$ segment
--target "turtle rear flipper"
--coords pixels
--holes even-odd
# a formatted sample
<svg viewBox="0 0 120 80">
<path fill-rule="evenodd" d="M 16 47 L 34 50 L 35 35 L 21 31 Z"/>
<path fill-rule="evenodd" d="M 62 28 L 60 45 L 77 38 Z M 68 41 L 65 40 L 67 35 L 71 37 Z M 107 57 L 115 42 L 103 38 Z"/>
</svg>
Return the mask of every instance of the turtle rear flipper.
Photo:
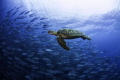
<svg viewBox="0 0 120 80">
<path fill-rule="evenodd" d="M 91 40 L 91 38 L 85 35 L 81 36 L 81 37 L 83 40 L 88 39 L 86 40 Z"/>
<path fill-rule="evenodd" d="M 64 48 L 66 50 L 71 50 L 67 47 L 66 43 L 62 38 L 58 37 L 57 36 L 57 40 L 60 46 Z"/>
</svg>

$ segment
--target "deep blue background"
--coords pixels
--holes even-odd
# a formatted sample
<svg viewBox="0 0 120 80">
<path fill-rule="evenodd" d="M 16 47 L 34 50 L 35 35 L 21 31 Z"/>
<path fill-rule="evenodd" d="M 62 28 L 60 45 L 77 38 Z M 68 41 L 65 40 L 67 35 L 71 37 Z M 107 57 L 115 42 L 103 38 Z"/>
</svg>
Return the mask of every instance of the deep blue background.
<svg viewBox="0 0 120 80">
<path fill-rule="evenodd" d="M 2 70 L 0 75 L 4 76 L 3 78 L 5 79 L 5 74 L 8 76 L 7 73 L 11 68 L 13 64 L 14 63 L 11 62 L 15 60 L 10 61 L 5 58 L 12 58 L 16 57 L 21 59 L 24 63 L 20 63 L 23 64 L 27 63 L 28 66 L 25 69 L 32 70 L 29 66 L 29 65 L 33 64 L 28 62 L 23 59 L 31 58 L 28 56 L 31 56 L 36 59 L 38 59 L 34 57 L 42 58 L 45 56 L 52 56 L 49 54 L 56 53 L 61 53 L 63 54 L 59 56 L 61 56 L 65 54 L 70 54 L 82 53 L 78 50 L 81 48 L 87 49 L 85 46 L 90 43 L 91 44 L 87 46 L 88 48 L 92 48 L 92 46 L 94 50 L 90 49 L 90 51 L 98 51 L 98 55 L 93 57 L 93 59 L 98 57 L 102 57 L 104 61 L 105 56 L 109 57 L 111 61 L 110 64 L 116 64 L 116 70 L 118 71 L 120 66 L 120 58 L 119 60 L 120 52 L 120 22 L 119 24 L 120 18 L 120 11 L 119 7 L 114 10 L 112 10 L 105 14 L 97 15 L 92 15 L 86 20 L 84 20 L 82 24 L 71 27 L 66 26 L 73 23 L 77 25 L 77 19 L 76 17 L 71 19 L 67 18 L 66 17 L 66 22 L 58 21 L 49 12 L 46 8 L 42 8 L 43 9 L 40 15 L 38 10 L 37 12 L 34 8 L 30 10 L 25 4 L 24 1 L 18 2 L 14 0 L 0 0 L 0 11 L 1 9 L 0 16 L 1 16 L 0 21 L 1 21 L 0 26 L 5 26 L 5 28 L 1 28 L 1 32 L 0 37 L 1 35 L 1 48 L 0 46 L 1 54 L 1 63 L 4 63 L 0 66 Z M 52 36 L 47 33 L 48 30 L 57 30 L 63 28 L 65 27 L 73 29 L 78 29 L 87 35 L 89 35 L 92 39 L 92 41 L 84 41 L 81 39 L 70 40 L 66 40 L 68 46 L 72 49 L 69 51 L 67 51 L 61 48 L 58 44 L 55 38 L 57 37 L 53 36 Z M 10 15 L 14 13 L 16 8 L 20 7 L 21 6 L 17 13 L 10 18 L 8 20 L 12 22 L 3 21 L 7 19 L 7 12 L 16 7 L 10 14 Z M 82 27 L 87 26 L 85 25 L 91 26 L 89 27 L 94 26 L 93 29 L 87 30 L 82 30 L 81 26 Z M 23 19 L 19 19 L 16 21 L 13 20 L 19 16 L 28 16 L 27 17 Z M 30 13 L 22 15 L 19 15 L 20 12 L 25 11 L 30 11 Z M 46 53 L 42 56 L 39 56 L 39 54 L 35 54 L 39 51 Z M 41 62 L 41 64 L 37 64 L 38 66 L 34 65 L 37 67 L 41 65 L 45 66 L 45 62 Z M 32 22 L 29 22 L 35 17 L 40 18 Z M 31 17 L 27 15 L 34 13 L 35 13 L 35 16 Z M 14 40 L 16 40 L 20 41 L 20 44 L 14 43 Z M 9 47 L 15 50 L 13 52 L 8 50 Z M 14 67 L 15 71 L 19 68 L 22 67 L 18 65 L 18 67 Z M 33 27 L 29 29 L 26 29 L 27 25 Z M 58 63 L 59 61 L 57 56 L 56 62 L 53 63 Z M 20 22 L 27 22 L 22 24 L 16 24 Z M 47 18 L 44 20 L 39 20 L 42 18 Z M 116 61 L 114 60 L 117 56 L 118 60 Z M 10 63 L 9 67 L 7 67 L 7 63 Z M 17 65 L 16 61 L 13 65 Z M 95 17 L 100 16 L 100 19 Z M 20 34 L 15 33 L 14 34 L 15 31 L 19 33 Z M 29 50 L 31 50 L 30 55 L 28 49 Z M 27 54 L 23 54 L 25 53 L 23 52 L 28 52 Z M 68 59 L 72 57 L 70 56 L 69 55 Z M 5 67 L 5 70 L 3 70 L 3 67 Z M 25 74 L 28 74 L 26 70 Z M 120 73 L 119 73 L 118 77 L 120 77 Z M 18 79 L 17 77 L 13 80 Z M 8 45 L 3 45 L 5 43 Z M 87 52 L 88 51 L 84 52 L 83 53 L 87 53 Z M 119 80 L 117 79 L 119 78 L 115 79 L 113 80 Z M 45 12 L 44 15 L 42 12 Z M 44 7 L 44 5 L 40 5 L 42 6 Z M 6 23 L 10 23 L 10 25 L 8 24 Z M 23 51 L 19 51 L 19 49 L 21 50 Z M 20 60 L 17 61 L 21 62 Z M 6 72 L 6 73 L 3 72 L 7 71 Z M 10 35 L 8 34 L 11 33 Z M 3 51 L 6 50 L 5 52 Z M 87 54 L 86 57 L 88 56 Z M 35 59 L 30 59 L 33 60 Z M 34 68 L 33 71 L 35 70 Z M 13 35 L 12 34 L 13 31 Z"/>
</svg>

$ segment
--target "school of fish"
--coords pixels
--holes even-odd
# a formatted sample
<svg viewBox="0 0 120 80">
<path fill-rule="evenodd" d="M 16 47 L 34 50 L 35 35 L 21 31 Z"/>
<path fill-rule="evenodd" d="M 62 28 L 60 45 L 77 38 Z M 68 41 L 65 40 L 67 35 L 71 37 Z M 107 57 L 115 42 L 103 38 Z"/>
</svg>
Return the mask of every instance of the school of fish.
<svg viewBox="0 0 120 80">
<path fill-rule="evenodd" d="M 116 69 L 118 68 L 116 62 L 120 61 L 119 56 L 114 57 L 112 58 L 109 56 L 105 56 L 105 55 L 107 51 L 101 51 L 96 49 L 97 46 L 93 43 L 89 41 L 85 41 L 83 42 L 82 40 L 78 41 L 72 40 L 74 41 L 69 41 L 67 42 L 72 44 L 67 44 L 71 47 L 71 51 L 66 51 L 61 48 L 58 44 L 56 40 L 46 33 L 51 27 L 50 19 L 41 15 L 38 16 L 36 13 L 31 10 L 30 11 L 26 10 L 21 6 L 19 7 L 15 7 L 10 10 L 6 10 L 6 8 L 0 10 L 0 80 L 120 80 L 120 70 Z"/>
</svg>

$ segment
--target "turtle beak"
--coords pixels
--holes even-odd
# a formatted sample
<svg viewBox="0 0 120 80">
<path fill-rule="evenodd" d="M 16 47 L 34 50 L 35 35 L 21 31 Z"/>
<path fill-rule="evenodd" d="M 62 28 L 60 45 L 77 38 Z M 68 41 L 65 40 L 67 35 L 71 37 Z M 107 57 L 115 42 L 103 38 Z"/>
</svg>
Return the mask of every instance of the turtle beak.
<svg viewBox="0 0 120 80">
<path fill-rule="evenodd" d="M 56 35 L 57 37 L 57 32 L 53 31 L 52 32 L 51 30 L 47 32 L 52 35 Z"/>
<path fill-rule="evenodd" d="M 53 34 L 53 31 L 48 31 L 49 34 Z"/>
</svg>

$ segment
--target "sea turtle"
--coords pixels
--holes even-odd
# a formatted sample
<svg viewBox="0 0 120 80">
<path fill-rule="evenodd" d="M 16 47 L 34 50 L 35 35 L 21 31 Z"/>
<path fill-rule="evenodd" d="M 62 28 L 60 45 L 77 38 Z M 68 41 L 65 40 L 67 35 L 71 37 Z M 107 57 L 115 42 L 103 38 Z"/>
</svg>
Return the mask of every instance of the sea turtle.
<svg viewBox="0 0 120 80">
<path fill-rule="evenodd" d="M 71 50 L 67 47 L 65 40 L 64 42 L 64 39 L 69 39 L 82 38 L 83 40 L 88 39 L 86 40 L 91 40 L 91 38 L 87 36 L 80 31 L 79 31 L 72 29 L 59 29 L 61 30 L 56 31 L 58 32 L 50 30 L 48 32 L 49 34 L 57 36 L 57 40 L 61 47 L 62 47 L 67 50 Z"/>
</svg>

